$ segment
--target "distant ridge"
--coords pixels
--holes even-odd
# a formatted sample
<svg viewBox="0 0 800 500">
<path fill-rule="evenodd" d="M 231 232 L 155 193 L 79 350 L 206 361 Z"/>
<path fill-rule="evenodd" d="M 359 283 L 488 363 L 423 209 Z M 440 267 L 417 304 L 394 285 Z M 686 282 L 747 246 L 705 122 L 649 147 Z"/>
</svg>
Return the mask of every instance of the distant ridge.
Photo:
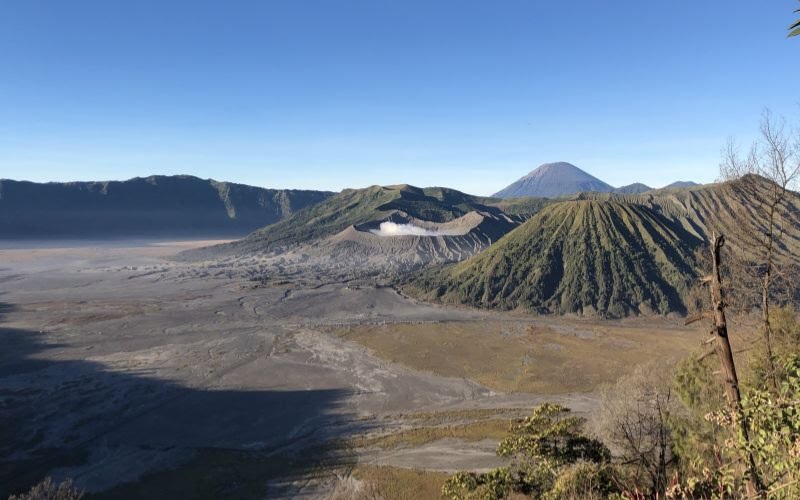
<svg viewBox="0 0 800 500">
<path fill-rule="evenodd" d="M 493 200 L 470 195 L 452 189 L 439 187 L 423 188 L 407 185 L 381 186 L 376 185 L 361 189 L 346 189 L 320 203 L 302 210 L 283 220 L 255 231 L 242 240 L 228 244 L 186 253 L 186 255 L 245 254 L 274 251 L 315 242 L 332 236 L 352 226 L 383 220 L 394 213 L 401 213 L 405 216 L 436 223 L 450 222 L 473 211 L 504 215 L 501 209 L 489 205 Z"/>
<path fill-rule="evenodd" d="M 702 185 L 692 181 L 677 181 L 663 187 L 662 189 L 677 189 L 694 187 Z"/>
<path fill-rule="evenodd" d="M 296 190 L 276 190 L 182 175 L 178 176 L 153 176 L 122 181 L 51 183 L 38 183 L 0 179 L 0 239 L 42 238 L 220 236 L 239 237 L 332 196 L 331 192 Z"/>
<path fill-rule="evenodd" d="M 281 270 L 298 265 L 312 269 L 315 276 L 327 276 L 331 279 L 347 279 L 385 277 L 405 273 L 433 264 L 461 261 L 486 249 L 543 207 L 546 201 L 530 198 L 520 201 L 510 200 L 514 213 L 507 213 L 499 207 L 497 199 L 474 196 L 451 189 L 438 187 L 420 188 L 408 185 L 374 186 L 361 189 L 347 189 L 316 205 L 307 208 L 274 224 L 264 227 L 237 241 L 183 252 L 180 258 L 191 261 L 201 261 L 225 258 L 245 258 L 256 255 L 266 259 L 279 258 Z"/>
<path fill-rule="evenodd" d="M 634 183 L 614 189 L 613 192 L 619 194 L 640 194 L 652 190 L 652 188 L 642 183 Z"/>
<path fill-rule="evenodd" d="M 584 192 L 611 192 L 615 189 L 610 185 L 596 178 L 572 164 L 565 162 L 545 163 L 499 192 L 495 193 L 493 197 L 504 198 L 533 197 L 559 197 Z"/>
</svg>

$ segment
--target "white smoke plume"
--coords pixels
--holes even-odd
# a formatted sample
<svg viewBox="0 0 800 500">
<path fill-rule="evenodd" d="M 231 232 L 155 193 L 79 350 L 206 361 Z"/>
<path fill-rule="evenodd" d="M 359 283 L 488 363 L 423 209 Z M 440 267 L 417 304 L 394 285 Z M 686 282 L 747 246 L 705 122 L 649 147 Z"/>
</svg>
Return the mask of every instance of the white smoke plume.
<svg viewBox="0 0 800 500">
<path fill-rule="evenodd" d="M 444 234 L 439 231 L 427 229 L 409 224 L 398 224 L 390 221 L 388 222 L 382 222 L 377 230 L 372 228 L 371 232 L 379 236 L 402 236 L 406 235 L 425 236 L 436 236 Z"/>
</svg>

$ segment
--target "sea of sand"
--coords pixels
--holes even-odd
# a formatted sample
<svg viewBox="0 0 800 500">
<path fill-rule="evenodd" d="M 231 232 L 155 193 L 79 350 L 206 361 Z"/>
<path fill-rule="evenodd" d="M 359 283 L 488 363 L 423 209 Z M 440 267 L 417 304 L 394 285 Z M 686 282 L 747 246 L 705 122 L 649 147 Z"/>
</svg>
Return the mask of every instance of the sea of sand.
<svg viewBox="0 0 800 500">
<path fill-rule="evenodd" d="M 363 325 L 415 325 L 424 332 L 427 325 L 446 323 L 551 322 L 555 320 L 427 304 L 408 299 L 389 286 L 362 286 L 304 276 L 303 280 L 284 279 L 271 284 L 229 268 L 237 263 L 182 262 L 172 258 L 181 251 L 220 242 L 121 240 L 110 242 L 17 242 L 0 244 L 0 473 L 0 498 L 44 477 L 69 478 L 89 492 L 103 492 L 185 464 L 204 450 L 255 450 L 269 456 L 297 453 L 337 439 L 388 432 L 407 427 L 406 414 L 482 408 L 529 407 L 545 400 L 561 402 L 586 415 L 598 404 L 594 392 L 553 394 L 505 393 L 463 376 L 448 376 L 391 360 L 360 343 L 332 333 L 335 328 Z M 466 442 L 446 440 L 411 449 L 362 451 L 356 459 L 375 464 L 443 470 L 484 469 L 498 465 L 492 441 Z M 265 485 L 267 498 L 324 498 L 333 486 L 324 482 L 288 479 Z M 563 371 L 576 369 L 565 362 Z"/>
</svg>

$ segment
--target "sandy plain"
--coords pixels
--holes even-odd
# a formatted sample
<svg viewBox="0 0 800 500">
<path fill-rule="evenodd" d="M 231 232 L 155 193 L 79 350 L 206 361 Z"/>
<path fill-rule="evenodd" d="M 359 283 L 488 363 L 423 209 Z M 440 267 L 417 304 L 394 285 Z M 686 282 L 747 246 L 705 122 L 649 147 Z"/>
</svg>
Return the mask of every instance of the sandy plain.
<svg viewBox="0 0 800 500">
<path fill-rule="evenodd" d="M 172 258 L 178 251 L 214 243 L 209 241 L 122 241 L 114 242 L 4 243 L 0 252 L 0 497 L 21 490 L 47 476 L 71 478 L 95 498 L 326 498 L 356 466 L 373 466 L 446 472 L 466 468 L 480 471 L 500 464 L 493 454 L 499 428 L 540 402 L 556 400 L 589 417 L 597 402 L 596 389 L 654 355 L 681 356 L 698 346 L 699 330 L 683 328 L 679 319 L 655 318 L 597 322 L 575 318 L 555 318 L 431 305 L 404 298 L 391 287 L 349 283 L 318 276 L 316 267 L 297 278 L 262 280 L 242 262 L 179 262 Z"/>
</svg>

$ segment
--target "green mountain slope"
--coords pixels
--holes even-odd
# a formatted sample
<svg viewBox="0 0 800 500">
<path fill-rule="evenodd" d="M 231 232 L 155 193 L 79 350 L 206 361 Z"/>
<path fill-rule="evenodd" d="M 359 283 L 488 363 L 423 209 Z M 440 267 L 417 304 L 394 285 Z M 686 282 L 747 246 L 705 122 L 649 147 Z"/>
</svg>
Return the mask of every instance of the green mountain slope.
<svg viewBox="0 0 800 500">
<path fill-rule="evenodd" d="M 570 200 L 549 205 L 481 254 L 453 266 L 430 269 L 411 279 L 404 287 L 409 294 L 424 298 L 476 306 L 507 309 L 522 308 L 541 312 L 572 313 L 597 312 L 604 316 L 619 317 L 640 312 L 685 312 L 686 293 L 700 273 L 696 256 L 714 232 L 727 235 L 726 251 L 753 256 L 741 233 L 751 223 L 761 220 L 753 202 L 729 183 L 654 191 L 643 194 L 583 193 Z M 800 195 L 791 192 L 780 210 L 787 215 L 780 226 L 783 233 L 781 243 L 777 248 L 777 257 L 782 264 L 800 265 Z M 764 194 L 775 186 L 762 178 L 750 178 Z"/>
<path fill-rule="evenodd" d="M 493 201 L 490 204 L 500 209 L 507 214 L 520 216 L 524 218 L 528 218 L 534 215 L 546 206 L 557 201 L 551 198 L 535 197 L 524 197 L 520 198 L 512 198 Z"/>
<path fill-rule="evenodd" d="M 644 312 L 664 313 L 684 310 L 682 298 L 697 276 L 694 255 L 702 240 L 645 205 L 608 200 L 572 200 L 549 205 L 486 251 L 457 265 L 425 271 L 403 287 L 405 291 L 418 297 L 485 307 L 507 309 L 522 308 L 539 312 L 570 313 L 595 313 L 615 317 Z"/>
<path fill-rule="evenodd" d="M 687 187 L 656 190 L 641 194 L 610 195 L 603 193 L 583 193 L 575 199 L 596 200 L 610 200 L 643 205 L 674 223 L 682 226 L 686 231 L 703 240 L 709 241 L 713 232 L 727 235 L 727 249 L 747 253 L 750 249 L 742 247 L 741 231 L 746 227 L 758 224 L 765 214 L 757 208 L 757 204 L 732 183 L 720 183 L 706 185 L 692 185 Z M 780 212 L 786 216 L 779 221 L 782 232 L 782 241 L 777 250 L 779 258 L 796 260 L 800 260 L 800 193 L 788 192 L 786 198 L 780 207 Z M 747 179 L 761 196 L 768 200 L 770 191 L 776 186 L 766 179 L 754 176 Z"/>
<path fill-rule="evenodd" d="M 0 179 L 0 238 L 12 238 L 136 236 L 209 235 L 240 236 L 330 197 L 333 193 L 317 191 L 267 189 L 246 185 L 200 179 L 192 176 L 153 176 L 123 181 L 52 183 L 45 184 Z"/>
<path fill-rule="evenodd" d="M 299 244 L 312 242 L 338 233 L 351 226 L 377 220 L 399 211 L 417 219 L 439 223 L 451 221 L 474 210 L 502 214 L 500 209 L 489 204 L 497 200 L 473 196 L 452 189 L 435 187 L 423 189 L 407 185 L 392 186 L 373 186 L 363 189 L 347 189 L 317 205 L 307 208 L 288 218 L 254 232 L 240 241 L 214 248 L 221 253 L 247 253 L 277 250 Z"/>
</svg>

